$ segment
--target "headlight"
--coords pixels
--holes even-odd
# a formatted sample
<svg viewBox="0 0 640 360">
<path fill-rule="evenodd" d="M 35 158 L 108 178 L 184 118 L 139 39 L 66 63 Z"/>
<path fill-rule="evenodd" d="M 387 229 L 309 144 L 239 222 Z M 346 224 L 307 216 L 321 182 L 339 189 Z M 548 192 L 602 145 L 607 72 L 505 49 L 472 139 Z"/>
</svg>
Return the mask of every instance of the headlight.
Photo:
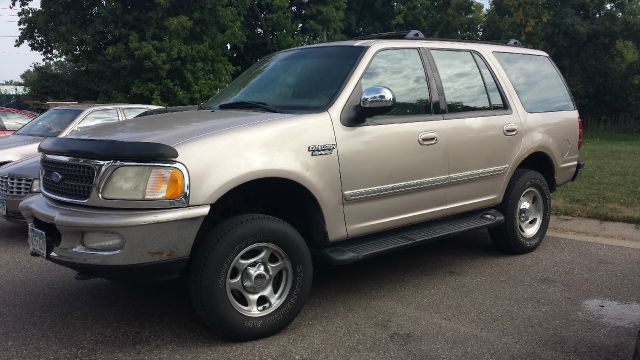
<svg viewBox="0 0 640 360">
<path fill-rule="evenodd" d="M 41 192 L 40 187 L 40 180 L 41 179 L 37 178 L 33 180 L 32 185 L 30 191 L 30 192 L 34 193 L 38 193 Z"/>
<path fill-rule="evenodd" d="M 185 180 L 184 175 L 181 170 L 173 167 L 139 166 L 123 166 L 118 168 L 110 175 L 103 188 L 102 193 L 102 197 L 106 199 L 117 200 L 175 200 L 181 198 L 185 192 Z"/>
</svg>

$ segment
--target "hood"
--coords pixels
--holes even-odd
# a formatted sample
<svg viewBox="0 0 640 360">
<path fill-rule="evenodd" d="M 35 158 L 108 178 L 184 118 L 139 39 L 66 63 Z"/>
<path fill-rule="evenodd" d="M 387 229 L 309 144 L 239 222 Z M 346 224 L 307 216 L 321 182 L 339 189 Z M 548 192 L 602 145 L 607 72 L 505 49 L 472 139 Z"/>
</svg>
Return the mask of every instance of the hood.
<svg viewBox="0 0 640 360">
<path fill-rule="evenodd" d="M 33 156 L 23 159 L 16 161 L 4 166 L 0 167 L 0 175 L 7 175 L 12 177 L 25 178 L 35 178 L 39 177 L 40 167 L 40 155 Z"/>
<path fill-rule="evenodd" d="M 32 156 L 38 154 L 38 144 L 44 139 L 41 137 L 37 137 L 17 135 L 13 135 L 0 138 L 0 163 L 16 161 L 16 160 Z"/>
<path fill-rule="evenodd" d="M 154 142 L 172 146 L 209 134 L 243 126 L 281 119 L 293 116 L 289 114 L 259 112 L 255 111 L 221 110 L 200 110 L 198 111 L 187 111 L 141 117 L 125 121 L 97 126 L 68 137 L 90 139 L 103 139 L 123 141 Z"/>
<path fill-rule="evenodd" d="M 44 137 L 40 137 L 17 135 L 6 136 L 0 137 L 0 150 L 2 150 L 21 146 L 31 144 L 38 143 L 42 141 Z"/>
</svg>

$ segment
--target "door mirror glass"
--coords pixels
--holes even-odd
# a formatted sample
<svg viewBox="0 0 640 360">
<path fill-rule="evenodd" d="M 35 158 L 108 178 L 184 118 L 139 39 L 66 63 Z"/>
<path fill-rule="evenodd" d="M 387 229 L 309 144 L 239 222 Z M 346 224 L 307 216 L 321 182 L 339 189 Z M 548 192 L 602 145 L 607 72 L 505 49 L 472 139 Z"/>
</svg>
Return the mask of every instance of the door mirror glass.
<svg viewBox="0 0 640 360">
<path fill-rule="evenodd" d="M 360 102 L 360 107 L 363 113 L 366 117 L 384 114 L 392 110 L 396 102 L 395 96 L 391 89 L 383 86 L 376 86 L 368 88 L 363 91 Z"/>
</svg>

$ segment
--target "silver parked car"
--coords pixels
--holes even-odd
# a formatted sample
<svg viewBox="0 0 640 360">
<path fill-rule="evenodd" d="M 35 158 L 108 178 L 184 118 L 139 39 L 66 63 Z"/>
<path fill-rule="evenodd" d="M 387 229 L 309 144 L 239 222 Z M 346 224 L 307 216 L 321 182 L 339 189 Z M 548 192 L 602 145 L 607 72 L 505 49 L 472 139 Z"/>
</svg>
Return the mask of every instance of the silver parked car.
<svg viewBox="0 0 640 360">
<path fill-rule="evenodd" d="M 40 169 L 40 155 L 35 155 L 0 167 L 0 217 L 13 222 L 22 222 L 24 219 L 18 210 L 18 205 L 24 200 L 40 193 L 40 181 L 39 177 Z"/>
<path fill-rule="evenodd" d="M 0 137 L 0 165 L 8 163 L 37 154 L 38 145 L 44 139 L 50 137 L 61 137 L 76 133 L 95 125 L 121 121 L 126 119 L 130 119 L 147 110 L 158 108 L 158 106 L 137 104 L 80 104 L 60 107 L 48 111 L 21 128 L 13 134 L 5 137 Z"/>
</svg>

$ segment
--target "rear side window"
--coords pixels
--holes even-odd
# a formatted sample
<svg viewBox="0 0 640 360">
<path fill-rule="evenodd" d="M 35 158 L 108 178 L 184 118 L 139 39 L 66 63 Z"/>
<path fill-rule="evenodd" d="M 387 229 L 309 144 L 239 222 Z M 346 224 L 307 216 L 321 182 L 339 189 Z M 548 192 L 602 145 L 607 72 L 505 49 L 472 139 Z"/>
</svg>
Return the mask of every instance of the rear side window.
<svg viewBox="0 0 640 360">
<path fill-rule="evenodd" d="M 480 56 L 473 52 L 473 56 L 480 70 L 482 76 L 485 83 L 487 92 L 488 92 L 492 107 L 493 110 L 502 110 L 506 109 L 505 103 L 499 90 L 496 81 L 484 60 Z"/>
<path fill-rule="evenodd" d="M 576 109 L 567 88 L 558 71 L 549 58 L 545 56 L 496 52 L 494 54 L 502 66 L 515 89 L 526 111 L 530 113 L 536 113 L 560 111 L 570 111 Z"/>
<path fill-rule="evenodd" d="M 144 112 L 148 110 L 149 109 L 143 108 L 122 108 L 122 110 L 124 114 L 126 119 L 131 119 Z"/>
</svg>

